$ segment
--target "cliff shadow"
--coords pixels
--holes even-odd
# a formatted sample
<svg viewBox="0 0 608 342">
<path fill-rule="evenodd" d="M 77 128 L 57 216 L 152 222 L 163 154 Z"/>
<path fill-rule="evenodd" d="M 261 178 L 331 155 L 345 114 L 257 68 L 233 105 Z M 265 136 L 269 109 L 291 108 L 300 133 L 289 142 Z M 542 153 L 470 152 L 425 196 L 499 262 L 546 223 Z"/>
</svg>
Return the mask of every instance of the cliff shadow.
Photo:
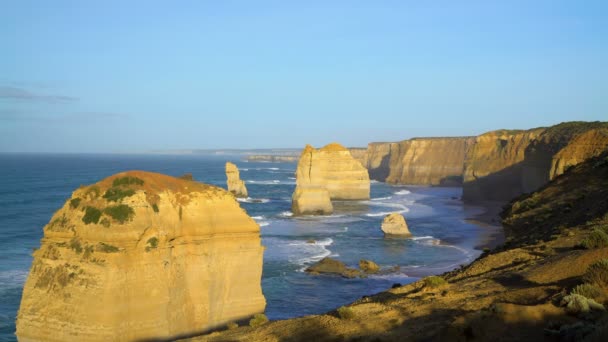
<svg viewBox="0 0 608 342">
<path fill-rule="evenodd" d="M 507 202 L 520 195 L 524 192 L 523 187 L 523 177 L 524 163 L 520 162 L 493 173 L 467 181 L 463 182 L 463 200 L 470 203 L 489 201 L 496 201 Z"/>
<path fill-rule="evenodd" d="M 390 172 L 390 162 L 391 152 L 382 157 L 381 161 L 378 167 L 374 168 L 368 168 L 368 171 L 370 179 L 382 182 L 385 182 Z"/>
</svg>

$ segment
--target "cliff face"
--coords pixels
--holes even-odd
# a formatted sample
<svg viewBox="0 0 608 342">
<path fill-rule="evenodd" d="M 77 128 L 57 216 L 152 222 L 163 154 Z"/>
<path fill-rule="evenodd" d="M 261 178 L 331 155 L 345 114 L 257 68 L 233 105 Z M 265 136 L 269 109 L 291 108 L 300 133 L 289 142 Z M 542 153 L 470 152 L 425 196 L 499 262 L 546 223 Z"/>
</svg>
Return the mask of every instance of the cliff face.
<svg viewBox="0 0 608 342">
<path fill-rule="evenodd" d="M 244 198 L 248 197 L 248 193 L 244 182 L 240 178 L 240 174 L 238 169 L 236 165 L 227 161 L 225 167 L 227 179 L 227 189 L 237 197 Z"/>
<path fill-rule="evenodd" d="M 466 151 L 472 143 L 474 138 L 466 137 L 458 138 L 417 138 L 404 141 L 391 145 L 389 168 L 389 173 L 386 179 L 386 183 L 425 185 L 458 185 L 462 183 L 463 164 Z"/>
<path fill-rule="evenodd" d="M 367 149 L 365 148 L 348 148 L 349 151 L 352 157 L 356 160 L 364 167 L 366 167 L 367 163 Z"/>
<path fill-rule="evenodd" d="M 318 150 L 309 145 L 304 149 L 300 158 L 296 172 L 296 190 L 292 199 L 292 208 L 295 214 L 318 213 L 318 207 L 327 208 L 327 198 L 316 204 L 312 201 L 303 201 L 304 198 L 312 199 L 325 197 L 325 190 L 329 199 L 342 200 L 348 200 L 369 199 L 370 193 L 370 183 L 367 171 L 358 161 L 354 159 L 346 148 L 334 142 Z M 314 191 L 314 196 L 306 194 Z"/>
<path fill-rule="evenodd" d="M 149 172 L 130 171 L 112 176 L 90 186 L 79 188 L 45 227 L 40 249 L 34 252 L 34 259 L 24 289 L 17 320 L 17 336 L 23 340 L 127 341 L 142 339 L 163 338 L 200 331 L 208 327 L 263 311 L 266 305 L 260 286 L 263 254 L 258 225 L 240 207 L 232 195 L 220 188 Z"/>
<path fill-rule="evenodd" d="M 525 131 L 517 131 L 501 130 L 489 132 L 478 136 L 467 154 L 464 162 L 463 189 L 463 198 L 469 201 L 484 200 L 503 201 L 519 195 L 522 191 L 522 171 L 526 148 L 545 130 L 541 128 Z"/>
<path fill-rule="evenodd" d="M 507 201 L 522 193 L 534 191 L 565 171 L 569 167 L 577 164 L 604 151 L 608 145 L 608 127 L 607 123 L 591 122 L 567 122 L 547 128 L 541 128 L 524 131 L 509 131 L 503 130 L 486 133 L 477 137 L 465 160 L 463 199 L 471 202 L 489 200 L 498 201 Z"/>
<path fill-rule="evenodd" d="M 375 180 L 384 182 L 390 173 L 390 166 L 391 152 L 398 143 L 392 143 L 381 142 L 377 143 L 368 143 L 367 153 L 364 166 L 368 169 L 370 178 Z"/>
</svg>

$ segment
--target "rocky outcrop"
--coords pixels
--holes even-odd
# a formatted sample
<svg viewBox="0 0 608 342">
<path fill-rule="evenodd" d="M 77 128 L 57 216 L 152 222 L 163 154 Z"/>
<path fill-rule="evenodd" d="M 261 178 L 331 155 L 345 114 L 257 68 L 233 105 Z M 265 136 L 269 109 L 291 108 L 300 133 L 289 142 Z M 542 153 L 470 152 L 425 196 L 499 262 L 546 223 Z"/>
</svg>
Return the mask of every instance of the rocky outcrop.
<svg viewBox="0 0 608 342">
<path fill-rule="evenodd" d="M 379 265 L 372 261 L 363 259 L 359 261 L 359 268 L 364 272 L 368 274 L 373 274 L 377 273 L 381 270 L 380 269 Z"/>
<path fill-rule="evenodd" d="M 40 248 L 34 252 L 32 265 L 24 288 L 16 326 L 16 333 L 20 340 L 91 341 L 127 341 L 147 339 L 166 339 L 179 335 L 188 334 L 264 311 L 265 301 L 260 285 L 263 253 L 258 225 L 246 213 L 231 194 L 217 187 L 144 171 L 130 171 L 109 177 L 95 184 L 77 189 L 46 225 Z"/>
<path fill-rule="evenodd" d="M 366 169 L 362 167 L 360 163 L 353 158 L 347 148 L 338 144 L 334 143 L 317 150 L 308 144 L 302 152 L 296 172 L 296 189 L 292 197 L 292 212 L 297 215 L 307 214 L 330 213 L 331 209 L 329 200 L 352 200 L 369 199 L 370 191 L 370 180 Z"/>
<path fill-rule="evenodd" d="M 359 277 L 363 274 L 359 270 L 347 267 L 345 264 L 338 260 L 333 259 L 328 257 L 326 257 L 321 260 L 306 269 L 305 272 L 316 274 L 322 274 L 339 275 L 346 278 L 352 278 Z"/>
<path fill-rule="evenodd" d="M 380 229 L 384 232 L 385 236 L 410 236 L 412 235 L 409 230 L 405 219 L 402 214 L 396 213 L 391 213 L 384 218 Z"/>
<path fill-rule="evenodd" d="M 369 143 L 365 157 L 360 155 L 359 160 L 363 162 L 372 179 L 394 184 L 433 185 L 456 186 L 461 185 L 464 159 L 467 150 L 473 142 L 474 138 L 470 137 L 450 137 L 446 138 L 415 138 L 393 143 Z"/>
<path fill-rule="evenodd" d="M 523 193 L 534 191 L 565 171 L 570 167 L 597 155 L 608 147 L 608 124 L 597 122 L 568 122 L 546 128 L 538 128 L 525 131 L 514 131 L 502 130 L 490 132 L 477 137 L 465 160 L 464 170 L 463 199 L 468 202 L 487 201 L 498 201 L 505 202 Z"/>
<path fill-rule="evenodd" d="M 240 198 L 248 198 L 248 193 L 244 181 L 241 180 L 239 171 L 236 165 L 228 161 L 225 166 L 227 179 L 227 189 L 237 197 Z"/>
</svg>

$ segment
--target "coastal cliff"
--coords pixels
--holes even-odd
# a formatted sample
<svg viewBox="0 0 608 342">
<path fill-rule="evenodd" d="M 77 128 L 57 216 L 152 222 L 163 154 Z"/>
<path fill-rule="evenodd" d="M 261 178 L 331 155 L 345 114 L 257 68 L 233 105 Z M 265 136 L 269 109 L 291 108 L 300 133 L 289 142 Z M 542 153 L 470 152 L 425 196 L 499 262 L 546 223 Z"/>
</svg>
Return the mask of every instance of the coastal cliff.
<svg viewBox="0 0 608 342">
<path fill-rule="evenodd" d="M 608 232 L 608 152 L 572 167 L 564 174 L 556 177 L 539 191 L 517 198 L 508 205 L 502 215 L 508 238 L 505 244 L 483 254 L 469 265 L 441 275 L 428 277 L 404 286 L 395 285 L 392 289 L 373 295 L 365 296 L 353 303 L 324 314 L 271 322 L 258 327 L 240 327 L 236 329 L 219 331 L 192 339 L 196 341 L 446 341 L 605 341 L 608 337 L 608 315 L 605 310 L 608 300 L 608 279 L 606 275 L 608 263 L 608 245 L 591 245 L 585 242 L 604 231 Z"/>
<path fill-rule="evenodd" d="M 523 131 L 500 130 L 486 133 L 477 137 L 465 160 L 464 169 L 463 199 L 468 202 L 493 201 L 504 202 L 523 193 L 534 191 L 562 173 L 568 168 L 599 154 L 608 146 L 608 124 L 599 122 L 568 122 L 546 128 L 539 128 Z"/>
<path fill-rule="evenodd" d="M 352 200 L 369 199 L 370 193 L 370 182 L 367 170 L 356 160 L 352 157 L 348 149 L 337 143 L 333 143 L 317 150 L 308 144 L 302 152 L 296 171 L 296 189 L 292 198 L 292 211 L 296 214 L 314 214 L 331 212 L 327 204 L 329 200 Z"/>
<path fill-rule="evenodd" d="M 248 161 L 257 162 L 270 162 L 274 163 L 285 162 L 290 163 L 297 162 L 299 157 L 296 155 L 251 155 L 246 157 L 247 162 Z"/>
<path fill-rule="evenodd" d="M 453 138 L 416 138 L 404 141 L 391 145 L 389 168 L 389 172 L 385 182 L 395 184 L 430 185 L 460 185 L 462 181 L 463 165 L 466 151 L 475 139 L 471 137 L 455 137 Z"/>
<path fill-rule="evenodd" d="M 261 280 L 263 249 L 258 225 L 246 213 L 231 194 L 217 187 L 149 172 L 129 171 L 109 177 L 95 184 L 77 189 L 46 225 L 40 248 L 34 252 L 32 265 L 24 288 L 16 325 L 16 333 L 20 340 L 34 341 L 39 340 L 123 341 L 170 338 L 195 332 L 264 311 L 265 300 L 261 290 Z"/>
<path fill-rule="evenodd" d="M 415 138 L 399 142 L 387 143 L 369 143 L 365 156 L 358 158 L 368 170 L 371 178 L 380 181 L 395 184 L 428 185 L 436 185 L 457 186 L 462 184 L 463 165 L 466 152 L 475 139 L 471 137 L 448 137 L 446 138 Z"/>
<path fill-rule="evenodd" d="M 248 197 L 248 193 L 244 181 L 240 179 L 240 174 L 237 166 L 231 162 L 227 162 L 225 166 L 226 173 L 227 179 L 227 188 L 229 192 L 233 193 L 236 197 L 240 198 L 244 198 Z"/>
</svg>

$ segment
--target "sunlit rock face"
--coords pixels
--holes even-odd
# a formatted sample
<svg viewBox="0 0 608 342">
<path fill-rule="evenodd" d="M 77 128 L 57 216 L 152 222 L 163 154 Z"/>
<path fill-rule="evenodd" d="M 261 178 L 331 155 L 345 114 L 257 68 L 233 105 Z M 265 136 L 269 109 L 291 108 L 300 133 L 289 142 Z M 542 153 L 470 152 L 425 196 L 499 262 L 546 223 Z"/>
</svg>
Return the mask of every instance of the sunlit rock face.
<svg viewBox="0 0 608 342">
<path fill-rule="evenodd" d="M 478 136 L 466 156 L 464 166 L 463 198 L 468 201 L 492 200 L 501 201 L 515 197 L 522 192 L 522 172 L 526 148 L 545 130 L 541 128 L 526 131 L 506 130 L 493 131 Z"/>
<path fill-rule="evenodd" d="M 240 198 L 248 198 L 248 193 L 244 181 L 240 179 L 240 174 L 238 169 L 236 165 L 228 161 L 225 166 L 226 173 L 227 179 L 227 189 L 237 197 Z"/>
<path fill-rule="evenodd" d="M 370 182 L 368 172 L 358 161 L 353 158 L 348 149 L 336 143 L 332 143 L 318 150 L 309 145 L 306 146 L 301 155 L 296 172 L 296 189 L 292 198 L 292 210 L 296 215 L 309 214 L 326 214 L 331 212 L 329 200 L 354 200 L 369 199 L 370 193 Z"/>
<path fill-rule="evenodd" d="M 474 144 L 467 154 L 465 162 L 463 198 L 470 202 L 491 200 L 496 201 L 507 201 L 523 193 L 535 191 L 551 180 L 565 172 L 568 168 L 597 155 L 608 148 L 608 123 L 596 122 L 567 122 L 555 126 L 519 131 L 500 130 L 486 133 L 477 137 Z"/>
<path fill-rule="evenodd" d="M 261 244 L 259 227 L 238 204 L 233 195 L 218 187 L 149 172 L 131 171 L 109 177 L 95 184 L 77 189 L 45 227 L 40 249 L 34 252 L 32 266 L 24 288 L 16 325 L 19 341 L 128 341 L 146 339 L 164 339 L 195 332 L 263 311 L 265 307 L 265 299 L 261 290 L 263 248 Z"/>
<path fill-rule="evenodd" d="M 463 165 L 466 152 L 474 142 L 474 137 L 448 137 L 444 138 L 416 138 L 399 142 L 385 143 L 380 142 L 369 144 L 365 155 L 358 158 L 369 171 L 370 178 L 380 181 L 395 184 L 460 186 L 462 183 Z"/>
<path fill-rule="evenodd" d="M 384 217 L 381 227 L 381 229 L 386 236 L 410 236 L 412 235 L 409 230 L 408 226 L 405 219 L 402 214 L 396 213 L 392 213 Z"/>
</svg>

